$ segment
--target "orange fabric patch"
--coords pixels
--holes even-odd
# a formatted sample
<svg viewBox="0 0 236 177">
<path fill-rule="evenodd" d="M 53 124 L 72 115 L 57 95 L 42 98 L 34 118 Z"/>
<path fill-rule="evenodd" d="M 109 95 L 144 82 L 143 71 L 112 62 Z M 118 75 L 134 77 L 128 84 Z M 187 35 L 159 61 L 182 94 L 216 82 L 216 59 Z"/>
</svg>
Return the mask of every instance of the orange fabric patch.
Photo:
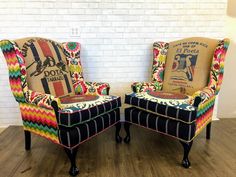
<svg viewBox="0 0 236 177">
<path fill-rule="evenodd" d="M 44 55 L 44 56 L 48 56 L 53 57 L 53 55 L 49 46 L 46 41 L 40 40 L 37 41 Z"/>
<path fill-rule="evenodd" d="M 64 91 L 62 82 L 60 81 L 56 82 L 53 82 L 53 85 L 56 96 L 57 97 L 64 95 Z"/>
</svg>

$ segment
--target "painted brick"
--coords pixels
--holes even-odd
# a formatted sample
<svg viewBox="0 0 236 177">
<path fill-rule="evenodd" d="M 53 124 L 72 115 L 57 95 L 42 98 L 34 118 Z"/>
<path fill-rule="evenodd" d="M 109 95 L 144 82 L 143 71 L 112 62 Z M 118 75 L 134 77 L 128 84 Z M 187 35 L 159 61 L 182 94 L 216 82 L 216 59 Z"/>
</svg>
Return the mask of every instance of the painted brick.
<svg viewBox="0 0 236 177">
<path fill-rule="evenodd" d="M 10 0 L 1 0 L 0 7 L 1 26 L 0 33 L 1 39 L 12 39 L 30 36 L 40 36 L 63 42 L 66 41 L 79 41 L 82 45 L 81 58 L 84 70 L 86 80 L 91 81 L 100 81 L 109 82 L 111 86 L 111 94 L 119 95 L 123 97 L 125 92 L 130 92 L 130 84 L 134 81 L 149 81 L 152 61 L 152 43 L 155 41 L 170 41 L 186 37 L 197 36 L 202 36 L 214 38 L 221 38 L 225 36 L 223 29 L 227 0 L 214 0 L 210 1 L 204 0 L 193 1 L 179 0 L 118 0 L 114 1 L 108 0 L 83 0 L 79 1 L 71 0 Z M 1 53 L 0 55 L 0 126 L 21 123 L 18 106 L 13 97 L 10 91 L 6 64 Z M 72 29 L 77 28 L 79 32 L 77 36 L 72 35 Z"/>
</svg>

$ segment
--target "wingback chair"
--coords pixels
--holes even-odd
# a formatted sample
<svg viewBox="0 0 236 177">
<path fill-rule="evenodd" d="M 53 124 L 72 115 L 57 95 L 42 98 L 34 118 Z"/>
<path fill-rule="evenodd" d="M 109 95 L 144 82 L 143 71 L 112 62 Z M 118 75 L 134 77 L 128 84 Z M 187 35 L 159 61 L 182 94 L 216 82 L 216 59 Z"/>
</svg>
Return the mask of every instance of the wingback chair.
<svg viewBox="0 0 236 177">
<path fill-rule="evenodd" d="M 32 37 L 33 38 L 26 38 L 13 41 L 7 40 L 1 40 L 0 45 L 8 66 L 10 86 L 13 94 L 19 106 L 23 122 L 23 126 L 25 134 L 25 149 L 30 151 L 31 145 L 31 132 L 41 136 L 51 141 L 64 147 L 65 151 L 71 162 L 71 166 L 69 173 L 73 176 L 77 175 L 79 171 L 76 165 L 76 156 L 78 145 L 93 137 L 108 128 L 116 124 L 117 129 L 116 134 L 116 141 L 121 143 L 121 138 L 118 133 L 120 128 L 120 119 L 119 108 L 121 105 L 120 97 L 108 95 L 109 91 L 109 84 L 105 83 L 87 82 L 84 81 L 80 58 L 80 44 L 75 42 L 59 43 L 48 39 Z"/>
<path fill-rule="evenodd" d="M 153 55 L 152 78 L 152 82 L 136 82 L 131 85 L 133 93 L 125 95 L 125 103 L 132 106 L 125 109 L 125 123 L 124 127 L 127 135 L 124 140 L 126 143 L 130 143 L 130 132 L 129 128 L 131 123 L 172 137 L 180 141 L 184 149 L 184 154 L 182 164 L 186 169 L 191 165 L 188 157 L 193 141 L 202 130 L 207 126 L 206 138 L 210 140 L 210 134 L 213 110 L 216 97 L 220 89 L 224 70 L 224 62 L 229 43 L 229 39 L 218 40 L 206 38 L 194 37 L 196 38 L 188 38 L 168 43 L 164 42 L 155 42 L 153 46 Z"/>
</svg>

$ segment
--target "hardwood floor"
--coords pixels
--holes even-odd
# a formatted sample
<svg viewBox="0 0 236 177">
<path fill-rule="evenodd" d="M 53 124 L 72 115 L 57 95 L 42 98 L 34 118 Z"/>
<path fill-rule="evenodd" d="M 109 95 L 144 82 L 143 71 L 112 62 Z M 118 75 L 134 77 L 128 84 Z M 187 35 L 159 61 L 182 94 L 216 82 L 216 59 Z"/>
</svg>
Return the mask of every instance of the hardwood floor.
<svg viewBox="0 0 236 177">
<path fill-rule="evenodd" d="M 163 177 L 167 176 L 175 177 L 179 176 L 183 177 L 188 176 L 195 177 L 199 176 L 206 177 L 231 177 L 236 176 L 236 119 L 226 119 L 212 122 L 212 135 L 211 140 L 205 140 L 205 131 L 195 139 L 190 155 L 190 160 L 193 166 L 189 169 L 185 169 L 180 166 L 182 158 L 182 148 L 179 142 L 170 138 L 135 126 L 131 126 L 131 141 L 129 145 L 125 144 L 115 144 L 114 137 L 115 130 L 113 128 L 85 143 L 80 146 L 77 157 L 77 163 L 80 170 L 80 177 Z M 68 176 L 69 162 L 62 148 L 36 135 L 32 135 L 32 150 L 27 152 L 24 149 L 24 137 L 22 127 L 17 126 L 13 126 L 8 128 L 0 134 L 0 177 L 61 177 Z M 124 138 L 124 132 L 122 134 Z"/>
</svg>

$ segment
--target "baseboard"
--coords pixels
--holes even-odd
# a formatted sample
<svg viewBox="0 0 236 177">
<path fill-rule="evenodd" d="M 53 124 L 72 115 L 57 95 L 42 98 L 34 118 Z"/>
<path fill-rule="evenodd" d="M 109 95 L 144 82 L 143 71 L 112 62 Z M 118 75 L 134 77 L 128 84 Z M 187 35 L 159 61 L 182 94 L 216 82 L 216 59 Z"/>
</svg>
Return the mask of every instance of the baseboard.
<svg viewBox="0 0 236 177">
<path fill-rule="evenodd" d="M 5 129 L 9 127 L 9 125 L 2 125 L 1 127 L 0 125 L 0 129 Z"/>
<path fill-rule="evenodd" d="M 212 120 L 214 121 L 221 120 L 219 118 L 215 117 L 213 117 Z"/>
</svg>

